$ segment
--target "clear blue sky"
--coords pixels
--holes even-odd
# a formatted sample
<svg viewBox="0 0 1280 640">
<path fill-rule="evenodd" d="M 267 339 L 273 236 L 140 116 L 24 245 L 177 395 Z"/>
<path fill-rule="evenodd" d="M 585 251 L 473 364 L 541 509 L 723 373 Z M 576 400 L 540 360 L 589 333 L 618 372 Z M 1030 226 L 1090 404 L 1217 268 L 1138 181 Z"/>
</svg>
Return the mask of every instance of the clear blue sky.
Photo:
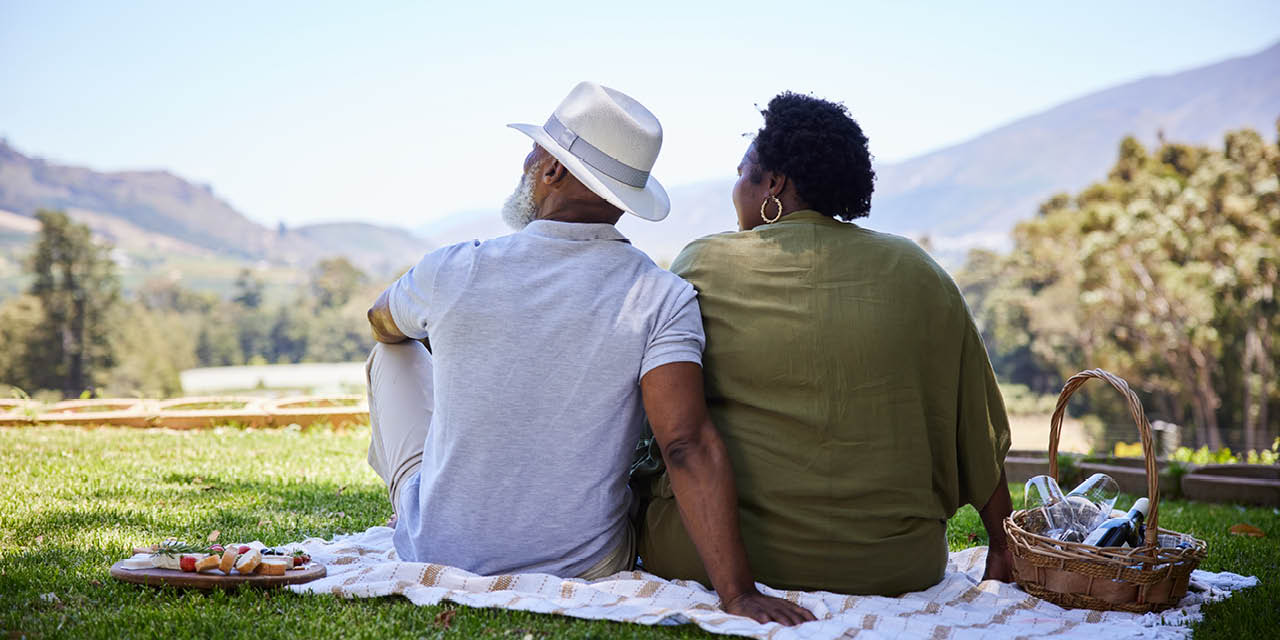
<svg viewBox="0 0 1280 640">
<path fill-rule="evenodd" d="M 102 170 L 162 168 L 204 184 L 249 216 L 268 224 L 358 219 L 414 226 L 460 210 L 496 208 L 514 186 L 529 141 L 503 125 L 514 121 L 541 123 L 573 84 L 587 78 L 621 89 L 645 103 L 663 122 L 667 140 L 654 173 L 668 186 L 731 175 L 746 142 L 740 135 L 760 126 L 754 107 L 785 88 L 843 101 L 864 126 L 880 161 L 900 160 L 959 141 L 1078 95 L 1144 76 L 1172 72 L 1259 50 L 1280 39 L 1280 2 L 1145 2 L 1009 3 L 841 2 L 481 2 L 87 2 L 0 0 L 0 134 L 25 153 Z"/>
</svg>

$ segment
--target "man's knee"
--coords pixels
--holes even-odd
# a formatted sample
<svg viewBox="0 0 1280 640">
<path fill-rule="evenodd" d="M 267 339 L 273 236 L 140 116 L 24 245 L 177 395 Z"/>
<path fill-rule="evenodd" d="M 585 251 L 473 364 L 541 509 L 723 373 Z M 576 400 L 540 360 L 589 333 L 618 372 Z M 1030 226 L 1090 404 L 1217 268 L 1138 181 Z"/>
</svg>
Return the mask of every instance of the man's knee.
<svg viewBox="0 0 1280 640">
<path fill-rule="evenodd" d="M 392 344 L 376 342 L 366 362 L 366 382 L 372 386 L 374 379 L 389 373 L 396 376 L 418 373 L 431 373 L 431 355 L 422 343 L 416 340 L 407 340 L 403 342 Z"/>
</svg>

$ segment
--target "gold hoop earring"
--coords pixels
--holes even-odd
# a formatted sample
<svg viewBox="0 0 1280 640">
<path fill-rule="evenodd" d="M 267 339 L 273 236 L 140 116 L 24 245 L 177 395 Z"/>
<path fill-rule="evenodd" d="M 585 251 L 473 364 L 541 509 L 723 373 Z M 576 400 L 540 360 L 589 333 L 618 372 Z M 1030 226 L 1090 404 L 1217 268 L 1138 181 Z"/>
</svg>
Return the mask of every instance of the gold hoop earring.
<svg viewBox="0 0 1280 640">
<path fill-rule="evenodd" d="M 776 222 L 782 215 L 782 204 L 776 197 L 771 195 L 763 201 L 760 210 L 760 214 L 763 221 L 768 224 Z M 777 208 L 777 214 L 772 218 L 767 217 L 765 213 L 766 206 L 771 199 Z"/>
</svg>

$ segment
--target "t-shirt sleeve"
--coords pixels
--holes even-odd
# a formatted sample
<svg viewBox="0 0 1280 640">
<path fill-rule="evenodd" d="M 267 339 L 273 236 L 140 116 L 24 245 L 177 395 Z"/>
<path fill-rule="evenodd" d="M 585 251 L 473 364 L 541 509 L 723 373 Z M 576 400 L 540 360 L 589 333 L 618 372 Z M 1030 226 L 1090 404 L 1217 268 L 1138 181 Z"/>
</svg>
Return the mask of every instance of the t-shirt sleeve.
<svg viewBox="0 0 1280 640">
<path fill-rule="evenodd" d="M 419 262 L 392 284 L 389 295 L 389 306 L 393 321 L 402 333 L 411 339 L 421 339 L 427 337 L 435 290 L 437 273 L 445 248 L 426 254 Z"/>
<path fill-rule="evenodd" d="M 959 468 L 959 496 L 962 503 L 981 508 L 989 500 L 999 481 L 1005 458 L 1010 447 L 1010 431 L 1005 406 L 987 352 L 971 316 L 966 322 L 966 331 L 962 350 L 958 406 L 957 444 Z"/>
<path fill-rule="evenodd" d="M 642 362 L 640 373 L 641 378 L 654 368 L 676 362 L 691 362 L 701 365 L 701 359 L 705 341 L 701 316 L 696 294 L 692 286 L 682 281 L 682 285 L 669 306 L 670 310 L 660 322 L 650 338 Z"/>
</svg>

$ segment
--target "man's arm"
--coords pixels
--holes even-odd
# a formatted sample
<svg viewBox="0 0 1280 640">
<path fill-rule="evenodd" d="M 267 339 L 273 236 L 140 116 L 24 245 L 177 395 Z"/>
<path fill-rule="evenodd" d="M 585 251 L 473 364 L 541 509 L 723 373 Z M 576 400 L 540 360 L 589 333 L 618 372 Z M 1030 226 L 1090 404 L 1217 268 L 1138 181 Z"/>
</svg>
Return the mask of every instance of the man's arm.
<svg viewBox="0 0 1280 640">
<path fill-rule="evenodd" d="M 389 301 L 390 287 L 382 292 L 367 313 L 374 339 L 379 342 L 391 344 L 398 343 L 405 341 L 409 338 L 399 330 L 395 323 L 390 310 Z"/>
<path fill-rule="evenodd" d="M 1004 582 L 1012 582 L 1012 560 L 1003 523 L 1004 519 L 1011 514 L 1012 504 L 1005 472 L 1002 465 L 998 484 L 985 505 L 978 511 L 987 533 L 989 541 L 988 552 L 983 580 L 992 579 Z"/>
<path fill-rule="evenodd" d="M 792 625 L 816 619 L 809 611 L 788 601 L 763 595 L 754 586 L 739 528 L 736 492 L 726 449 L 709 417 L 705 404 L 701 366 L 691 362 L 676 362 L 654 368 L 641 379 L 641 387 L 645 410 L 664 458 L 681 517 L 726 612 L 751 618 L 762 623 L 771 621 Z"/>
</svg>

